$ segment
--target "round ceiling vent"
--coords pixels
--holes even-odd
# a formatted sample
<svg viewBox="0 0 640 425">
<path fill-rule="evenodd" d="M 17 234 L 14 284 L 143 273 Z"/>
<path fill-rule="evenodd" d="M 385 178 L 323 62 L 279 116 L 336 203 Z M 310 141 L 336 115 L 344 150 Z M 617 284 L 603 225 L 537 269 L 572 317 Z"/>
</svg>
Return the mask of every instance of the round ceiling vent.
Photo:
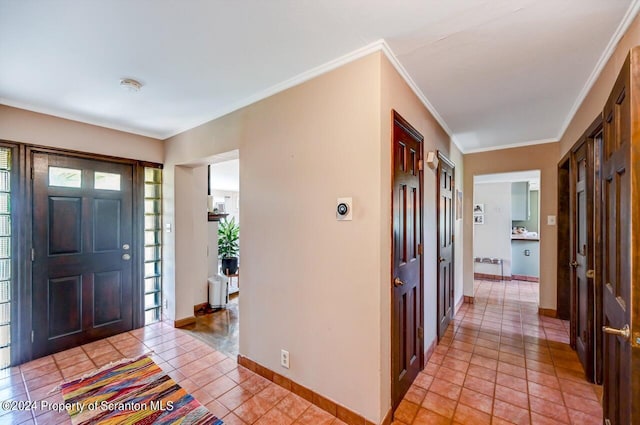
<svg viewBox="0 0 640 425">
<path fill-rule="evenodd" d="M 120 86 L 127 90 L 131 92 L 137 92 L 141 90 L 142 84 L 138 81 L 134 79 L 126 78 L 124 78 L 120 80 Z"/>
</svg>

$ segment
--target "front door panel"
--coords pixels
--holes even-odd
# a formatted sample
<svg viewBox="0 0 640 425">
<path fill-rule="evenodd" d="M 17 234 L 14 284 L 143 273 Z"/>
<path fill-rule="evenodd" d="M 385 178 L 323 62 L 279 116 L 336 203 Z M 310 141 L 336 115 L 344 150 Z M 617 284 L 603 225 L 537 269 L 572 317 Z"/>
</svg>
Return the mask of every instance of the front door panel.
<svg viewBox="0 0 640 425">
<path fill-rule="evenodd" d="M 132 250 L 124 245 L 132 246 L 132 187 L 133 169 L 130 165 L 41 153 L 33 153 L 33 249 L 32 276 L 33 316 L 33 357 L 38 357 L 132 329 Z"/>
</svg>

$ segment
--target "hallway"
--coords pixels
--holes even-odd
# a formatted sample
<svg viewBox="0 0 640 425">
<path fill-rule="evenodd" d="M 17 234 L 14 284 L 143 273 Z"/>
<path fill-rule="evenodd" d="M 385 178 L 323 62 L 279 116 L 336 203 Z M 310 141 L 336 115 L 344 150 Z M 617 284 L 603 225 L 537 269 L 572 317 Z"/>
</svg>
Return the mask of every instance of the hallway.
<svg viewBox="0 0 640 425">
<path fill-rule="evenodd" d="M 475 303 L 462 305 L 447 333 L 397 409 L 393 425 L 442 424 L 567 424 L 594 425 L 602 423 L 602 411 L 600 403 L 602 387 L 590 384 L 585 380 L 582 367 L 575 352 L 569 347 L 569 322 L 537 315 L 538 283 L 515 281 L 509 282 L 475 281 Z"/>
</svg>

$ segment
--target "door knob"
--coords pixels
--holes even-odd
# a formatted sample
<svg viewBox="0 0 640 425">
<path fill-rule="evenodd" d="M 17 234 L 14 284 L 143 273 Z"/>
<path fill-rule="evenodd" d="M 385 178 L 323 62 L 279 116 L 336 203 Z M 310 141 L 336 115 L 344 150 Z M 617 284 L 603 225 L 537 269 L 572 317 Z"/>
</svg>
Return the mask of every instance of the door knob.
<svg viewBox="0 0 640 425">
<path fill-rule="evenodd" d="M 447 260 L 443 257 L 439 257 L 439 262 L 444 262 Z"/>
<path fill-rule="evenodd" d="M 576 268 L 578 266 L 578 262 L 577 261 L 573 261 L 569 263 L 570 266 Z"/>
<path fill-rule="evenodd" d="M 124 250 L 128 250 L 130 249 L 130 245 L 128 244 L 123 244 L 122 249 Z"/>
<path fill-rule="evenodd" d="M 628 339 L 630 335 L 630 329 L 628 324 L 627 324 L 621 329 L 612 328 L 604 325 L 601 330 L 605 333 L 620 336 L 624 338 L 624 339 Z"/>
<path fill-rule="evenodd" d="M 126 261 L 130 260 L 131 256 L 128 254 L 123 254 L 122 257 L 122 259 Z"/>
<path fill-rule="evenodd" d="M 397 287 L 404 285 L 404 282 L 398 277 L 397 276 L 394 280 L 394 286 Z"/>
</svg>

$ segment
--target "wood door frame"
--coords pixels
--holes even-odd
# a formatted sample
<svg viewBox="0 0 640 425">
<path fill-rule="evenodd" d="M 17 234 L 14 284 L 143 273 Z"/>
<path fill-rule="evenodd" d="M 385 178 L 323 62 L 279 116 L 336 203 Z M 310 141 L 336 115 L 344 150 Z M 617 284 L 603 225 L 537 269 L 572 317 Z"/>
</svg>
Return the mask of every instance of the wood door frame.
<svg viewBox="0 0 640 425">
<path fill-rule="evenodd" d="M 391 330 L 390 334 L 391 340 L 391 354 L 390 358 L 391 368 L 391 393 L 392 409 L 394 412 L 398 405 L 394 405 L 394 395 L 396 391 L 396 380 L 394 376 L 394 360 L 394 350 L 393 345 L 396 338 L 394 330 L 394 311 L 395 301 L 394 287 L 392 282 L 395 268 L 393 243 L 394 239 L 394 224 L 393 191 L 395 179 L 394 158 L 395 153 L 394 144 L 394 125 L 396 124 L 419 142 L 421 151 L 421 158 L 424 158 L 424 137 L 396 111 L 392 109 L 390 122 L 391 128 L 391 140 L 390 147 L 391 151 L 390 170 L 391 175 L 390 210 L 391 217 L 389 233 L 391 238 L 390 267 L 390 271 L 389 286 L 391 294 L 390 321 Z M 419 307 L 419 327 L 424 329 L 424 256 L 422 253 L 420 264 L 420 277 L 419 288 L 420 292 Z M 419 190 L 420 202 L 424 204 L 424 174 L 423 167 L 419 167 Z M 424 369 L 425 357 L 424 337 L 421 337 L 422 347 L 419 347 L 419 360 L 420 370 Z M 421 206 L 419 219 L 420 225 L 422 246 L 424 244 L 424 206 Z"/>
<path fill-rule="evenodd" d="M 557 242 L 557 290 L 556 294 L 557 302 L 557 313 L 559 319 L 566 320 L 571 320 L 571 306 L 570 304 L 571 292 L 569 264 L 571 262 L 570 258 L 571 240 L 569 214 L 570 216 L 570 158 L 571 150 L 558 162 L 557 197 L 558 213 L 557 220 L 558 233 Z M 571 347 L 575 349 L 575 339 L 573 333 L 570 337 Z"/>
<path fill-rule="evenodd" d="M 12 147 L 14 171 L 12 185 L 12 266 L 15 273 L 12 279 L 11 320 L 11 358 L 12 364 L 19 364 L 32 360 L 31 330 L 32 326 L 32 282 L 30 254 L 33 242 L 32 223 L 33 215 L 31 170 L 32 166 L 32 153 L 42 153 L 132 165 L 133 182 L 132 195 L 133 232 L 132 251 L 138 258 L 132 265 L 133 315 L 133 329 L 144 326 L 144 281 L 142 276 L 144 269 L 144 204 L 141 200 L 144 196 L 144 167 L 162 168 L 163 164 L 65 149 L 60 149 L 5 140 L 0 140 L 0 146 Z"/>
<path fill-rule="evenodd" d="M 587 269 L 597 270 L 594 278 L 588 278 L 591 301 L 592 319 L 591 331 L 592 343 L 588 357 L 591 361 L 585 371 L 588 381 L 600 383 L 602 379 L 602 336 L 600 330 L 602 323 L 602 278 L 598 271 L 602 268 L 602 230 L 601 203 L 595 201 L 601 198 L 601 189 L 600 185 L 602 140 L 596 141 L 598 135 L 602 135 L 603 129 L 603 120 L 601 112 L 594 120 L 566 154 L 560 164 L 565 164 L 568 160 L 569 170 L 568 181 L 562 182 L 559 174 L 558 183 L 558 198 L 560 202 L 561 192 L 568 192 L 570 206 L 576 206 L 575 183 L 577 179 L 577 173 L 575 155 L 584 145 L 586 153 L 587 169 L 586 185 L 587 201 L 587 238 L 589 242 L 589 252 L 587 252 Z M 568 278 L 570 285 L 570 309 L 569 313 L 570 327 L 570 346 L 577 351 L 577 288 L 575 284 L 575 271 L 568 265 L 575 257 L 576 234 L 571 223 L 576 218 L 571 216 L 572 207 L 570 207 L 563 218 L 566 222 L 567 230 L 558 229 L 558 275 Z M 569 183 L 563 188 L 559 187 L 563 183 Z M 562 211 L 558 202 L 558 212 Z M 564 241 L 560 241 L 564 237 L 568 238 Z"/>
<path fill-rule="evenodd" d="M 587 166 L 586 170 L 587 238 L 589 242 L 587 256 L 587 269 L 597 270 L 594 278 L 587 278 L 592 314 L 591 336 L 592 342 L 588 355 L 592 362 L 585 370 L 588 381 L 600 383 L 602 379 L 602 338 L 600 330 L 602 321 L 602 288 L 600 271 L 602 250 L 601 241 L 601 202 L 596 202 L 601 196 L 600 180 L 601 174 L 601 141 L 596 143 L 596 139 L 603 131 L 603 117 L 601 112 L 571 148 L 566 156 L 569 161 L 569 195 L 568 228 L 569 232 L 568 261 L 564 263 L 566 269 L 568 263 L 574 260 L 574 251 L 576 243 L 576 235 L 574 229 L 571 225 L 571 212 L 576 210 L 577 201 L 575 191 L 575 184 L 577 180 L 576 157 L 577 152 L 584 146 L 586 155 Z M 577 298 L 578 290 L 576 284 L 576 272 L 569 269 L 568 275 L 570 283 L 570 346 L 577 351 Z"/>
<path fill-rule="evenodd" d="M 455 314 L 455 214 L 456 206 L 455 191 L 456 187 L 455 174 L 455 163 L 450 160 L 442 151 L 438 150 L 437 153 L 438 161 L 436 181 L 437 188 L 436 191 L 436 204 L 437 208 L 436 215 L 436 239 L 437 243 L 436 252 L 436 268 L 437 276 L 436 281 L 437 293 L 436 316 L 436 334 L 438 343 L 441 339 L 440 330 L 440 318 L 439 314 L 440 308 L 440 295 L 441 291 L 440 284 L 441 279 L 440 272 L 440 264 L 438 259 L 441 257 L 441 236 L 440 219 L 441 215 L 440 202 L 441 192 L 440 194 L 441 184 L 441 164 L 443 163 L 450 167 L 452 171 L 452 201 L 451 205 L 453 217 L 451 225 L 452 238 L 451 255 L 451 303 L 451 320 Z"/>
</svg>

